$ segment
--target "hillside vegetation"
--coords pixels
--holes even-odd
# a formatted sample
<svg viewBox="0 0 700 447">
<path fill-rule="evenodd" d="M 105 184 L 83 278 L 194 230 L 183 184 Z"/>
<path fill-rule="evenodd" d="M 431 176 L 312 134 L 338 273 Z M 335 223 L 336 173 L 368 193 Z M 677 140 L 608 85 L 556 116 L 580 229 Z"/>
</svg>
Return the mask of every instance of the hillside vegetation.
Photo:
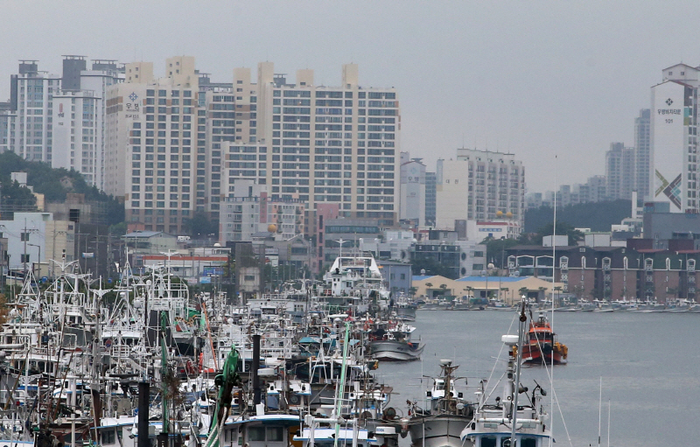
<svg viewBox="0 0 700 447">
<path fill-rule="evenodd" d="M 35 209 L 35 200 L 26 188 L 21 188 L 15 183 L 11 181 L 11 172 L 27 172 L 27 184 L 33 187 L 34 192 L 43 194 L 47 202 L 64 202 L 68 193 L 77 193 L 84 194 L 86 201 L 104 202 L 108 221 L 114 223 L 122 222 L 124 218 L 124 207 L 113 197 L 99 191 L 96 187 L 88 185 L 80 174 L 74 170 L 54 169 L 45 163 L 27 161 L 9 150 L 0 154 L 0 187 L 2 191 L 2 201 L 1 205 L 12 210 L 28 210 Z"/>
<path fill-rule="evenodd" d="M 576 228 L 589 228 L 593 231 L 610 231 L 610 225 L 621 223 L 622 219 L 630 217 L 631 213 L 631 200 L 617 200 L 616 201 L 580 204 L 557 208 L 557 222 L 565 223 Z M 539 208 L 526 211 L 524 233 L 533 233 L 553 222 L 553 208 L 544 206 Z"/>
</svg>

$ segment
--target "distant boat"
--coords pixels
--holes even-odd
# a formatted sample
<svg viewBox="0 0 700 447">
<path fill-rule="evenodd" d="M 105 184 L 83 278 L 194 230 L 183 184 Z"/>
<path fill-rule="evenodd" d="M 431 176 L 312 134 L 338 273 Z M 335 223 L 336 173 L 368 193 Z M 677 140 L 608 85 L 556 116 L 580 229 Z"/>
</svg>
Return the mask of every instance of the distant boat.
<svg viewBox="0 0 700 447">
<path fill-rule="evenodd" d="M 418 343 L 400 340 L 377 340 L 370 343 L 370 353 L 372 357 L 377 360 L 406 361 L 419 360 L 425 346 Z"/>
</svg>

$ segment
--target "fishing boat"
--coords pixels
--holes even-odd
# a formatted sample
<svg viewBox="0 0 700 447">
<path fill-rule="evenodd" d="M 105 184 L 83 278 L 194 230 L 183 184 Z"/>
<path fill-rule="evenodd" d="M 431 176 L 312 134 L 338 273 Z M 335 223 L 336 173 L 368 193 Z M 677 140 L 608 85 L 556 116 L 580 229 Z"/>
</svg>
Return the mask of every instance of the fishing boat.
<svg viewBox="0 0 700 447">
<path fill-rule="evenodd" d="M 376 360 L 401 361 L 409 361 L 418 360 L 424 349 L 425 345 L 418 342 L 411 341 L 411 334 L 415 329 L 415 327 L 402 323 L 390 322 L 374 322 L 373 327 L 370 328 L 369 336 L 370 342 L 368 346 L 371 357 Z"/>
<path fill-rule="evenodd" d="M 356 315 L 361 315 L 367 313 L 374 313 L 388 309 L 390 301 L 390 292 L 386 287 L 381 271 L 374 257 L 370 253 L 358 255 L 338 256 L 324 276 L 324 284 L 321 291 L 316 297 L 318 301 L 326 303 L 333 309 L 344 312 L 349 309 Z"/>
<path fill-rule="evenodd" d="M 461 447 L 460 434 L 473 417 L 473 407 L 464 397 L 464 393 L 456 390 L 454 372 L 459 366 L 453 365 L 450 359 L 440 359 L 441 375 L 433 379 L 432 387 L 425 392 L 425 408 L 420 408 L 417 402 L 409 402 L 409 418 L 401 419 L 402 429 L 402 434 L 410 433 L 412 447 Z"/>
<path fill-rule="evenodd" d="M 521 364 L 525 335 L 525 302 L 521 305 L 519 330 L 518 335 L 502 335 L 502 341 L 509 349 L 509 358 L 501 395 L 495 397 L 493 401 L 488 400 L 491 395 L 495 393 L 500 381 L 487 391 L 485 381 L 481 381 L 481 387 L 477 394 L 477 403 L 472 421 L 468 423 L 461 434 L 462 447 L 493 447 L 497 446 L 540 447 L 551 445 L 554 441 L 549 424 L 549 417 L 542 404 L 542 398 L 547 394 L 537 382 L 529 395 L 527 387 L 523 386 L 520 380 L 521 374 Z M 516 443 L 510 442 L 515 438 Z"/>
<path fill-rule="evenodd" d="M 568 350 L 566 345 L 556 341 L 556 335 L 544 313 L 540 313 L 537 321 L 532 321 L 527 336 L 527 341 L 524 343 L 522 355 L 523 362 L 528 363 L 567 364 Z"/>
</svg>

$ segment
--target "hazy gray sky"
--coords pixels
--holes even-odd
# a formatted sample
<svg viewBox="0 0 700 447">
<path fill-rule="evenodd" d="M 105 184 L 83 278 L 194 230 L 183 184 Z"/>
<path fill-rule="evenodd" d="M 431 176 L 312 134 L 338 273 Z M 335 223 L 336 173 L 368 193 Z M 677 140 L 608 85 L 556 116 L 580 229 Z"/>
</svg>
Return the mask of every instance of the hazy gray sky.
<svg viewBox="0 0 700 447">
<path fill-rule="evenodd" d="M 198 70 L 212 74 L 213 81 L 231 81 L 233 67 L 256 67 L 259 61 L 273 61 L 276 71 L 293 75 L 299 68 L 314 68 L 316 84 L 340 85 L 342 63 L 359 63 L 361 86 L 395 86 L 399 93 L 402 115 L 401 149 L 423 158 L 431 171 L 438 157 L 451 158 L 457 146 L 512 152 L 525 163 L 529 191 L 553 190 L 558 185 L 585 181 L 589 176 L 604 173 L 604 154 L 613 140 L 633 144 L 633 121 L 639 110 L 649 106 L 650 87 L 659 81 L 661 69 L 680 61 L 693 65 L 699 65 L 700 4 L 694 1 L 394 1 L 180 1 L 99 1 L 14 1 L 0 0 L 2 56 L 0 60 L 0 100 L 9 97 L 9 78 L 20 59 L 38 59 L 42 70 L 60 74 L 63 53 L 128 62 L 139 60 L 154 61 L 157 77 L 164 74 L 165 58 L 175 55 L 195 55 Z"/>
</svg>

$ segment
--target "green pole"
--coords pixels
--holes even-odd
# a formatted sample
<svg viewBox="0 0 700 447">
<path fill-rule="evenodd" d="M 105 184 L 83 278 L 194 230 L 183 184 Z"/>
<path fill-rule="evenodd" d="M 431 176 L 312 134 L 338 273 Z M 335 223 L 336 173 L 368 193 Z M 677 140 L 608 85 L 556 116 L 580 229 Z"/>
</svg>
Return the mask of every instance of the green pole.
<svg viewBox="0 0 700 447">
<path fill-rule="evenodd" d="M 336 420 L 335 425 L 334 447 L 338 447 L 338 442 L 340 425 L 338 421 L 342 407 L 342 399 L 344 391 L 346 371 L 346 366 L 349 344 L 349 338 L 350 322 L 345 321 L 345 331 L 343 349 L 343 357 L 340 381 L 337 387 L 335 411 L 335 416 Z"/>
</svg>

